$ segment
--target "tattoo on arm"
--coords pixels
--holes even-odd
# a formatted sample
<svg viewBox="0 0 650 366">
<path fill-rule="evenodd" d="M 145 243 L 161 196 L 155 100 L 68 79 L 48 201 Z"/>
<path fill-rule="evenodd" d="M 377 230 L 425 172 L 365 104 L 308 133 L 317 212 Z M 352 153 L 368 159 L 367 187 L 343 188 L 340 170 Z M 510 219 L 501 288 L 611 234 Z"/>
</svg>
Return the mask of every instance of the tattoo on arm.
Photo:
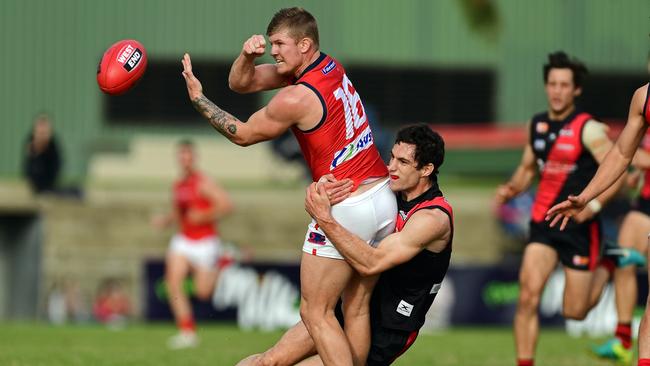
<svg viewBox="0 0 650 366">
<path fill-rule="evenodd" d="M 192 103 L 195 109 L 203 115 L 209 121 L 213 128 L 226 137 L 229 138 L 236 134 L 237 130 L 237 127 L 235 123 L 238 120 L 230 114 L 221 109 L 203 95 L 192 100 Z"/>
</svg>

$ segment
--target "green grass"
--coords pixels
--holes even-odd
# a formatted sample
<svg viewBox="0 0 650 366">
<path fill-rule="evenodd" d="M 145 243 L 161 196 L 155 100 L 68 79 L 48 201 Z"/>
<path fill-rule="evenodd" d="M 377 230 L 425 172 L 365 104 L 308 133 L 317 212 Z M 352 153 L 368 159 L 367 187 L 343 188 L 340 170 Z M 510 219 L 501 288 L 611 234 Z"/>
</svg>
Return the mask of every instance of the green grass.
<svg viewBox="0 0 650 366">
<path fill-rule="evenodd" d="M 121 331 L 111 331 L 99 326 L 66 326 L 58 327 L 41 324 L 8 323 L 0 325 L 0 365 L 8 366 L 109 365 L 208 365 L 212 366 L 233 365 L 246 355 L 263 351 L 279 338 L 280 333 L 244 332 L 231 325 L 202 325 L 199 330 L 202 341 L 200 348 L 190 350 L 170 351 L 165 348 L 166 339 L 175 331 L 170 324 L 144 324 L 132 325 Z M 411 349 L 393 365 L 461 365 L 500 366 L 514 365 L 512 334 L 510 328 L 458 328 L 436 335 L 421 335 Z M 594 360 L 586 351 L 593 340 L 571 338 L 559 329 L 544 329 L 541 335 L 536 366 L 614 365 L 612 363 Z"/>
<path fill-rule="evenodd" d="M 212 366 L 233 365 L 247 355 L 262 351 L 269 347 L 280 337 L 280 333 L 243 332 L 232 325 L 205 325 L 200 327 L 201 346 L 195 349 L 179 351 L 171 351 L 165 348 L 166 339 L 176 330 L 169 324 L 138 324 L 119 331 L 112 331 L 97 325 L 56 327 L 43 324 L 10 323 L 0 325 L 0 366 L 127 365 L 145 366 L 150 365 L 208 365 Z M 507 328 L 458 328 L 436 335 L 420 335 L 414 346 L 393 365 L 470 365 L 493 366 L 515 365 L 511 330 Z M 536 366 L 549 366 L 612 365 L 612 363 L 594 360 L 586 351 L 593 340 L 570 338 L 561 329 L 545 330 L 541 334 Z"/>
</svg>

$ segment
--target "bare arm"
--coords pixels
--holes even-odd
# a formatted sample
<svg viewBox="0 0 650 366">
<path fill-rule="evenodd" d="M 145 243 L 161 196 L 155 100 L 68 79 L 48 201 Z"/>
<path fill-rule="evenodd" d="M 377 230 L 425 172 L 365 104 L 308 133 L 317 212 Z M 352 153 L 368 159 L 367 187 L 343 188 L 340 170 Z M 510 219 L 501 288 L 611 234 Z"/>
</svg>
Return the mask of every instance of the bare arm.
<svg viewBox="0 0 650 366">
<path fill-rule="evenodd" d="M 614 145 L 607 135 L 608 127 L 600 122 L 589 120 L 583 129 L 582 141 L 584 145 L 589 151 L 598 164 L 602 164 L 605 159 L 607 154 Z M 592 200 L 594 202 L 590 204 L 575 217 L 576 222 L 583 222 L 591 218 L 600 211 L 601 207 L 607 203 L 610 199 L 614 197 L 621 188 L 627 177 L 621 176 L 616 182 L 607 189 Z"/>
<path fill-rule="evenodd" d="M 278 92 L 266 106 L 252 115 L 245 124 L 241 121 L 219 107 L 203 95 L 203 90 L 200 81 L 193 75 L 191 61 L 189 55 L 185 54 L 183 61 L 184 70 L 182 74 L 186 81 L 189 96 L 195 109 L 208 120 L 214 129 L 234 143 L 241 146 L 247 146 L 262 141 L 266 141 L 278 136 L 295 124 L 299 124 L 304 120 L 311 120 L 318 121 L 322 111 L 322 107 L 315 107 L 319 102 L 315 94 L 301 86 L 289 86 Z M 314 111 L 321 113 L 316 116 Z"/>
<path fill-rule="evenodd" d="M 569 196 L 568 199 L 552 207 L 547 213 L 547 220 L 552 220 L 551 227 L 561 220 L 561 228 L 564 228 L 569 219 L 577 215 L 585 206 L 591 200 L 606 190 L 620 178 L 630 164 L 637 149 L 647 129 L 647 124 L 643 116 L 643 107 L 648 89 L 647 83 L 645 86 L 637 89 L 632 98 L 627 123 L 621 134 L 614 145 L 609 151 L 600 165 L 595 175 L 585 189 L 577 196 Z"/>
<path fill-rule="evenodd" d="M 331 215 L 329 202 L 325 189 L 314 182 L 307 188 L 306 209 L 317 222 L 328 238 L 351 266 L 363 276 L 369 276 L 377 274 L 411 259 L 424 249 L 442 251 L 446 246 L 451 234 L 451 227 L 448 216 L 440 210 L 420 210 L 411 217 L 402 231 L 390 235 L 380 242 L 376 248 L 372 247 L 359 237 L 351 233 L 338 223 Z"/>
<path fill-rule="evenodd" d="M 201 210 L 192 210 L 189 214 L 189 219 L 195 224 L 202 224 L 211 223 L 224 217 L 231 213 L 234 208 L 234 206 L 227 192 L 220 186 L 214 182 L 204 177 L 199 184 L 199 193 L 211 202 L 211 206 L 209 209 Z"/>
<path fill-rule="evenodd" d="M 636 153 L 635 153 L 632 161 L 632 165 L 636 168 L 642 170 L 646 170 L 650 169 L 650 154 L 648 151 L 641 149 L 637 149 Z"/>
<path fill-rule="evenodd" d="M 253 35 L 244 43 L 241 53 L 234 61 L 229 74 L 229 85 L 230 89 L 238 93 L 251 93 L 264 90 L 269 90 L 288 85 L 287 78 L 279 74 L 275 65 L 271 64 L 267 64 L 255 65 L 255 59 L 263 55 L 265 51 L 266 41 L 262 35 Z"/>
<path fill-rule="evenodd" d="M 530 144 L 527 144 L 524 149 L 521 160 L 519 165 L 508 182 L 498 187 L 497 190 L 496 199 L 497 203 L 505 203 L 527 189 L 531 184 L 536 175 L 537 169 L 535 157 Z"/>
</svg>

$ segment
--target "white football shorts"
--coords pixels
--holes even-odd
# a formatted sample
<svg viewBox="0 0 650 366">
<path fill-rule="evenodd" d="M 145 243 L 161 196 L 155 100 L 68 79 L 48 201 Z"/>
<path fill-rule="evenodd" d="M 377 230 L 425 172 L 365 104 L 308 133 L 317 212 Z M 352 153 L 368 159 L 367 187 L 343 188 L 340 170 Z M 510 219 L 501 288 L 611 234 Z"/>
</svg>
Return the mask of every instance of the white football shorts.
<svg viewBox="0 0 650 366">
<path fill-rule="evenodd" d="M 396 196 L 389 187 L 389 178 L 359 195 L 350 197 L 338 204 L 332 207 L 332 215 L 342 226 L 365 241 L 371 246 L 375 246 L 384 238 L 394 232 L 397 210 Z M 316 222 L 313 218 L 309 225 L 303 246 L 303 252 L 309 253 L 313 255 L 335 259 L 344 259 L 321 229 L 317 227 Z"/>
<path fill-rule="evenodd" d="M 221 254 L 221 250 L 222 248 L 220 239 L 218 237 L 212 236 L 196 240 L 187 237 L 180 233 L 178 233 L 172 237 L 168 252 L 181 255 L 187 258 L 191 264 L 202 269 L 213 270 L 217 269 L 217 262 Z"/>
</svg>

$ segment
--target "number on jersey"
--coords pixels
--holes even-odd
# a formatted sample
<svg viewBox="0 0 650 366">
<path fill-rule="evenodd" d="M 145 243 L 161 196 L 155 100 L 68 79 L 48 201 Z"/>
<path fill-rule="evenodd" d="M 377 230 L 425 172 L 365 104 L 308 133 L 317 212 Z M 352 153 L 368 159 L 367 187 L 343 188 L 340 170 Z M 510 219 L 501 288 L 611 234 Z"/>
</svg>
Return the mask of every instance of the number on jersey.
<svg viewBox="0 0 650 366">
<path fill-rule="evenodd" d="M 346 74 L 343 75 L 342 85 L 334 91 L 335 98 L 342 101 L 344 109 L 346 125 L 346 139 L 351 139 L 354 135 L 354 131 L 366 122 L 367 118 L 366 117 L 365 110 L 361 102 L 359 94 L 355 90 Z"/>
</svg>

